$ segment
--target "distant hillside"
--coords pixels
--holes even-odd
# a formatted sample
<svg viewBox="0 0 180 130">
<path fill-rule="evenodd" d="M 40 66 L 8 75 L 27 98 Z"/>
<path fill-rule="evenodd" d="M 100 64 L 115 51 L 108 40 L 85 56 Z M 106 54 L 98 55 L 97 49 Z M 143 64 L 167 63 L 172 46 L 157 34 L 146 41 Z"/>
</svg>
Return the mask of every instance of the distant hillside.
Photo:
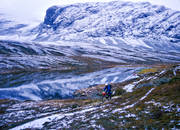
<svg viewBox="0 0 180 130">
<path fill-rule="evenodd" d="M 135 3 L 129 2 L 113 1 L 115 2 L 103 3 L 89 3 L 77 4 L 65 6 L 55 6 L 51 7 L 47 10 L 45 18 L 43 23 L 34 31 L 38 34 L 37 39 L 46 40 L 56 40 L 61 39 L 70 40 L 74 39 L 78 40 L 88 38 L 92 38 L 112 36 L 120 37 L 124 38 L 128 37 L 141 38 L 147 38 L 163 40 L 167 40 L 173 42 L 180 42 L 180 11 L 174 11 L 163 6 L 152 5 L 146 2 L 144 3 Z"/>
</svg>

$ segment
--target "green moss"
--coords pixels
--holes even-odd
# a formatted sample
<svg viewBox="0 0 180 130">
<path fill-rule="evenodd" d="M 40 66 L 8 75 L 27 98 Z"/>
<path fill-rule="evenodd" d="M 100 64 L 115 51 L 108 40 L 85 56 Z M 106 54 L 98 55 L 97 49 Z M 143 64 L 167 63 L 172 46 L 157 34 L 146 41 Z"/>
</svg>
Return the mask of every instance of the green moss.
<svg viewBox="0 0 180 130">
<path fill-rule="evenodd" d="M 137 74 L 141 74 L 154 73 L 158 71 L 158 69 L 156 68 L 145 68 L 147 69 L 143 69 Z"/>
<path fill-rule="evenodd" d="M 115 88 L 115 92 L 114 96 L 119 96 L 126 92 L 125 90 L 121 88 L 117 88 L 116 90 Z"/>
<path fill-rule="evenodd" d="M 118 126 L 120 125 L 115 122 L 115 120 L 114 122 L 110 116 L 110 118 L 108 117 L 104 117 L 102 118 L 101 118 L 96 121 L 97 125 L 101 125 L 103 127 L 107 129 L 119 129 L 120 127 Z M 116 119 L 116 121 L 117 121 L 117 120 Z"/>
<path fill-rule="evenodd" d="M 169 82 L 169 84 L 172 84 L 177 82 L 180 81 L 180 77 L 173 77 Z"/>
<path fill-rule="evenodd" d="M 173 102 L 177 104 L 180 104 L 180 94 L 179 96 L 180 90 L 180 80 L 171 80 L 171 82 L 169 83 L 164 84 L 157 87 L 156 88 L 150 95 L 146 100 L 149 100 L 154 99 L 156 101 L 164 103 Z"/>
</svg>

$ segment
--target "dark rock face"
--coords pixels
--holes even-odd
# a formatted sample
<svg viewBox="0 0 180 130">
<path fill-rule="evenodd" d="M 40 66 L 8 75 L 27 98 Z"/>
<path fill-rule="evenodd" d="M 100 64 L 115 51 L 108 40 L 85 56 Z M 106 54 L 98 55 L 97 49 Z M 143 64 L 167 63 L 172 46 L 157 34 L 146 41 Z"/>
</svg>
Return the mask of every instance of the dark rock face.
<svg viewBox="0 0 180 130">
<path fill-rule="evenodd" d="M 50 8 L 46 11 L 46 15 L 44 20 L 44 24 L 51 25 L 53 25 L 54 20 L 56 19 L 57 15 L 53 15 L 57 12 L 55 11 L 59 8 L 56 6 L 54 6 Z M 56 16 L 56 17 L 55 18 L 55 16 Z"/>
</svg>

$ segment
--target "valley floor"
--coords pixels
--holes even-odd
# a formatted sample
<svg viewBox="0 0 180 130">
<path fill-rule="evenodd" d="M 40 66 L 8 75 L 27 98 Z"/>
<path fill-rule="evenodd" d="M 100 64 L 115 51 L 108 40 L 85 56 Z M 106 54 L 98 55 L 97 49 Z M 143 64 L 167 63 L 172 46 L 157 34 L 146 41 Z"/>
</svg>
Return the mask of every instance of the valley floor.
<svg viewBox="0 0 180 130">
<path fill-rule="evenodd" d="M 0 129 L 10 129 L 14 130 L 27 129 L 96 129 L 163 129 L 180 129 L 180 82 L 180 76 L 179 67 L 161 67 L 163 66 L 146 69 L 143 69 L 139 72 L 135 74 L 134 78 L 120 83 L 116 83 L 112 84 L 113 88 L 113 96 L 111 100 L 107 100 L 102 103 L 101 97 L 101 93 L 104 85 L 99 85 L 77 91 L 74 95 L 75 99 L 58 100 L 36 101 L 26 101 L 4 100 L 0 100 Z"/>
</svg>

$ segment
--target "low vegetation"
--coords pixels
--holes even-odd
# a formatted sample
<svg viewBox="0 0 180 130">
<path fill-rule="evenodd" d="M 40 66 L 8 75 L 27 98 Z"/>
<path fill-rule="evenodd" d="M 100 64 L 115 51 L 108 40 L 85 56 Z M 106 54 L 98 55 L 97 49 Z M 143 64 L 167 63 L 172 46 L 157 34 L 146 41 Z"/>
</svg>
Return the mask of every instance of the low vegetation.
<svg viewBox="0 0 180 130">
<path fill-rule="evenodd" d="M 147 69 L 142 69 L 139 73 L 139 74 L 143 74 L 154 73 L 158 71 L 158 69 L 156 68 L 149 68 Z"/>
<path fill-rule="evenodd" d="M 150 69 L 141 71 L 144 73 L 148 72 L 148 76 L 153 77 L 152 79 L 143 80 L 139 82 L 134 87 L 133 92 L 126 92 L 123 88 L 123 86 L 136 82 L 140 80 L 140 78 L 132 79 L 132 80 L 121 83 L 112 84 L 114 93 L 112 99 L 102 102 L 101 97 L 101 93 L 104 85 L 99 85 L 90 87 L 76 92 L 73 99 L 40 101 L 36 102 L 32 101 L 19 102 L 11 100 L 0 100 L 0 118 L 3 120 L 0 124 L 0 128 L 4 129 L 8 129 L 16 126 L 36 119 L 50 116 L 55 114 L 66 115 L 61 119 L 46 122 L 43 125 L 43 129 L 57 129 L 61 128 L 76 129 L 139 129 L 180 129 L 180 94 L 180 73 L 178 70 L 175 77 L 173 74 L 172 69 L 168 69 L 159 75 L 155 78 L 152 76 L 157 76 L 155 69 Z M 86 110 L 89 112 L 82 112 Z M 65 127 L 63 123 L 66 123 Z"/>
</svg>

